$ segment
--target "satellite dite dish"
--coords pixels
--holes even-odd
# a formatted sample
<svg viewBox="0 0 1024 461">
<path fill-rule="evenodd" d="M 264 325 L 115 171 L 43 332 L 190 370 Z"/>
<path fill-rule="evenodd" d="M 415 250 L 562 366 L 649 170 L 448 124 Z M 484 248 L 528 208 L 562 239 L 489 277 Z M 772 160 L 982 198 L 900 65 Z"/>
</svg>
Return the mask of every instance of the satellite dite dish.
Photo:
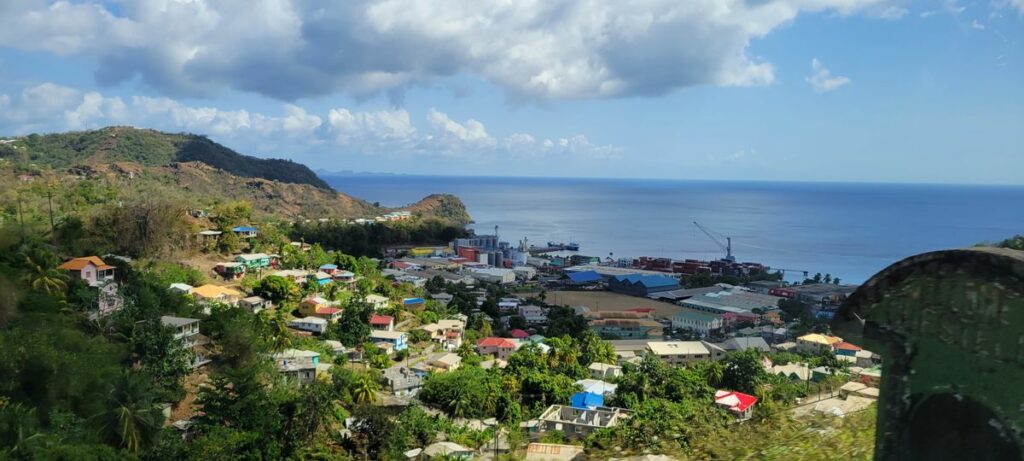
<svg viewBox="0 0 1024 461">
<path fill-rule="evenodd" d="M 922 253 L 896 263 L 871 278 L 843 304 L 832 322 L 835 333 L 863 344 L 882 355 L 883 363 L 878 412 L 875 460 L 1022 460 L 1022 432 L 1024 421 L 1024 252 L 1003 249 L 979 248 Z"/>
</svg>

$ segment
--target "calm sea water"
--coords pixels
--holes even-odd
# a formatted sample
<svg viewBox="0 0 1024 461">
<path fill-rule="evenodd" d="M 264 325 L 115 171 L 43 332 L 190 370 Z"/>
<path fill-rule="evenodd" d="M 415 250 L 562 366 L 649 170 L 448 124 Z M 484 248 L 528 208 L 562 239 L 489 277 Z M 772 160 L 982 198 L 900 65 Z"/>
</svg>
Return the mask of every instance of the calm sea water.
<svg viewBox="0 0 1024 461">
<path fill-rule="evenodd" d="M 623 257 L 652 256 L 709 259 L 720 258 L 725 253 L 693 224 L 694 220 L 716 232 L 733 238 L 733 252 L 740 261 L 757 261 L 773 267 L 833 274 L 848 282 L 862 282 L 894 261 L 924 251 L 969 246 L 984 241 L 996 241 L 1024 231 L 1024 187 L 748 182 L 408 176 L 325 176 L 336 189 L 389 207 L 409 204 L 431 193 L 453 193 L 465 202 L 478 233 L 491 233 L 497 224 L 502 240 L 516 242 L 527 236 L 532 244 L 550 241 L 579 242 L 583 255 Z"/>
</svg>

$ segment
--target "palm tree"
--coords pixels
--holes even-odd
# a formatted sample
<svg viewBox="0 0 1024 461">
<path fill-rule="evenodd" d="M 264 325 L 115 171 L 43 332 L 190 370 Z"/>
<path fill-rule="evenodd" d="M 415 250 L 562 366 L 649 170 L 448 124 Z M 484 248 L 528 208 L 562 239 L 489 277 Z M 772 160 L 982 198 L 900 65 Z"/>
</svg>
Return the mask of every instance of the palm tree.
<svg viewBox="0 0 1024 461">
<path fill-rule="evenodd" d="M 350 391 L 356 403 L 374 403 L 377 399 L 376 393 L 379 387 L 379 385 L 367 372 L 357 377 L 351 384 L 352 389 Z"/>
<path fill-rule="evenodd" d="M 471 405 L 470 399 L 468 393 L 461 387 L 456 395 L 449 404 L 452 409 L 452 414 L 457 417 L 465 417 L 466 411 Z"/>
<path fill-rule="evenodd" d="M 68 277 L 65 273 L 49 265 L 38 256 L 34 257 L 27 254 L 23 254 L 25 266 L 28 271 L 26 277 L 31 289 L 49 294 L 61 293 L 67 289 Z"/>
<path fill-rule="evenodd" d="M 137 454 L 152 443 L 160 431 L 165 418 L 160 410 L 154 403 L 149 381 L 141 376 L 126 370 L 121 379 L 110 389 L 105 398 L 107 406 L 106 410 L 92 417 L 100 436 L 107 442 L 125 449 L 130 453 Z"/>
</svg>

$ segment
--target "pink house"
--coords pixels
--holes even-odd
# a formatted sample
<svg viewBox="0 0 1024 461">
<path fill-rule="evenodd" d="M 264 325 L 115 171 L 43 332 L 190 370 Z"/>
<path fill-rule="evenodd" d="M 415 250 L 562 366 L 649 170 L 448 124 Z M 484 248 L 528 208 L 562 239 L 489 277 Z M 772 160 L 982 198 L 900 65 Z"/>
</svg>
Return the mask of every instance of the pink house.
<svg viewBox="0 0 1024 461">
<path fill-rule="evenodd" d="M 516 350 L 516 343 L 510 339 L 494 337 L 489 337 L 477 341 L 477 353 L 481 355 L 492 355 L 496 358 L 502 360 L 507 360 L 510 355 Z"/>
<path fill-rule="evenodd" d="M 122 308 L 123 301 L 118 293 L 114 275 L 115 267 L 107 264 L 96 256 L 89 256 L 71 259 L 58 266 L 59 269 L 67 270 L 73 278 L 84 280 L 89 286 L 98 289 L 97 306 L 100 314 L 104 315 Z"/>
</svg>

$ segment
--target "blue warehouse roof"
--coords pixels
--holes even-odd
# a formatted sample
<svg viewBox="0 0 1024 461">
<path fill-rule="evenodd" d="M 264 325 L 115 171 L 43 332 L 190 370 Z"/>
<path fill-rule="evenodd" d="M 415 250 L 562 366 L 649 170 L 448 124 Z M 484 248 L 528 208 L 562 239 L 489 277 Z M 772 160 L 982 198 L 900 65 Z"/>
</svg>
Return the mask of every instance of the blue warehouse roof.
<svg viewBox="0 0 1024 461">
<path fill-rule="evenodd" d="M 257 227 L 247 226 L 238 226 L 240 227 L 235 227 L 231 230 L 234 232 L 253 232 L 257 231 Z"/>
<path fill-rule="evenodd" d="M 640 284 L 648 288 L 671 286 L 675 286 L 679 285 L 678 280 L 668 276 L 630 274 L 632 275 L 622 275 L 614 277 L 615 281 L 633 284 Z"/>
<path fill-rule="evenodd" d="M 583 271 L 581 272 L 571 272 L 566 274 L 570 281 L 575 284 L 589 283 L 596 282 L 601 280 L 601 276 L 597 272 L 593 271 Z"/>
</svg>

